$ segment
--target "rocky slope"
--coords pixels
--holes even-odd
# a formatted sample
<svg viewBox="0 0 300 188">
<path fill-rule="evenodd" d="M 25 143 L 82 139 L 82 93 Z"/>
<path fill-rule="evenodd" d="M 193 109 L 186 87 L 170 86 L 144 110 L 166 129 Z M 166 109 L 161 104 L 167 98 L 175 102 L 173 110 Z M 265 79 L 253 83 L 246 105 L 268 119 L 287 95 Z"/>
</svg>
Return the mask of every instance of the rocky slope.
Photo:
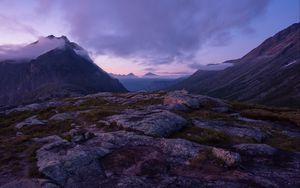
<svg viewBox="0 0 300 188">
<path fill-rule="evenodd" d="M 87 94 L 106 91 L 115 92 L 122 92 L 127 91 L 117 79 L 114 79 L 92 62 L 85 50 L 76 44 L 69 41 L 65 36 L 59 37 L 49 36 L 36 42 L 24 47 L 21 51 L 25 51 L 29 54 L 34 52 L 35 57 L 24 59 L 13 59 L 16 57 L 10 57 L 11 59 L 0 61 L 0 105 L 12 105 L 41 100 L 50 99 L 54 97 L 71 96 L 83 94 Z M 43 47 L 56 41 L 60 43 L 52 48 L 54 49 L 48 48 L 43 51 Z M 38 55 L 36 51 L 41 51 Z"/>
<path fill-rule="evenodd" d="M 190 77 L 171 88 L 172 89 L 181 89 L 183 88 L 193 93 L 203 94 L 219 98 L 240 101 L 245 101 L 253 103 L 258 103 L 268 105 L 281 106 L 300 107 L 300 53 L 300 23 L 296 23 L 278 33 L 265 41 L 256 48 L 240 59 L 230 61 L 226 61 L 235 65 L 233 66 L 221 71 L 198 71 Z"/>
<path fill-rule="evenodd" d="M 50 188 L 63 187 L 197 187 L 300 187 L 300 111 L 284 108 L 273 108 L 235 103 L 200 95 L 192 95 L 183 91 L 147 93 L 126 93 L 122 94 L 108 93 L 101 93 L 79 97 L 52 100 L 47 102 L 37 103 L 10 109 L 0 112 L 0 188 L 23 187 L 27 188 L 44 187 Z"/>
</svg>

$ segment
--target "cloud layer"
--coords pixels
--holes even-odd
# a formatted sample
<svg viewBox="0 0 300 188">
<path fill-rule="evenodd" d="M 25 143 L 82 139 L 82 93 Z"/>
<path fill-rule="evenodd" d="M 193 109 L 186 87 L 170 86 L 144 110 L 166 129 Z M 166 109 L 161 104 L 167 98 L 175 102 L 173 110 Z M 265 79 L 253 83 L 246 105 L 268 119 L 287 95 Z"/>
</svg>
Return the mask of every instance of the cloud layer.
<svg viewBox="0 0 300 188">
<path fill-rule="evenodd" d="M 26 45 L 4 45 L 0 46 L 0 61 L 5 60 L 23 60 L 34 59 L 39 56 L 51 50 L 56 48 L 60 48 L 64 46 L 65 42 L 63 39 L 59 39 L 53 38 L 54 39 L 44 38 L 40 38 L 38 41 L 32 44 Z"/>
<path fill-rule="evenodd" d="M 123 57 L 137 57 L 142 59 L 151 64 L 161 64 L 174 62 L 184 60 L 192 60 L 196 52 L 205 44 L 219 46 L 226 45 L 231 39 L 231 30 L 247 30 L 250 22 L 264 12 L 268 4 L 268 0 L 178 0 L 93 0 L 79 1 L 75 3 L 71 0 L 57 1 L 63 12 L 64 18 L 68 24 L 71 35 L 76 38 L 80 44 L 94 49 L 99 54 L 112 54 Z"/>
</svg>

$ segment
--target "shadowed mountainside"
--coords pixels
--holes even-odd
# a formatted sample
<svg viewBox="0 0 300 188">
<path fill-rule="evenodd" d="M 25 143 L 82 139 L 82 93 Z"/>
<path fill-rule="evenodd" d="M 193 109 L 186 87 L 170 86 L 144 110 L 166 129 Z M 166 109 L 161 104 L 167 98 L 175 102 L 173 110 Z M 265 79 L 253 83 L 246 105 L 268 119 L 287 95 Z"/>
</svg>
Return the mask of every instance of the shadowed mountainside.
<svg viewBox="0 0 300 188">
<path fill-rule="evenodd" d="M 122 92 L 127 91 L 117 79 L 112 78 L 105 72 L 92 62 L 88 55 L 84 55 L 85 50 L 76 44 L 71 42 L 65 37 L 58 37 L 50 36 L 45 39 L 48 40 L 63 40 L 65 44 L 61 47 L 53 49 L 41 55 L 34 59 L 26 60 L 8 60 L 0 62 L 0 105 L 13 105 L 40 100 L 50 99 L 54 97 L 62 97 L 108 91 L 113 92 Z M 34 45 L 40 41 L 38 41 L 29 45 Z"/>
<path fill-rule="evenodd" d="M 199 70 L 187 79 L 171 87 L 172 90 L 181 89 L 185 89 L 193 93 L 203 94 L 211 96 L 230 100 L 243 101 L 268 105 L 281 106 L 300 107 L 300 33 L 300 23 L 296 23 L 278 33 L 272 37 L 266 40 L 256 48 L 240 59 L 229 61 L 235 65 L 233 66 L 221 71 L 203 71 Z"/>
</svg>

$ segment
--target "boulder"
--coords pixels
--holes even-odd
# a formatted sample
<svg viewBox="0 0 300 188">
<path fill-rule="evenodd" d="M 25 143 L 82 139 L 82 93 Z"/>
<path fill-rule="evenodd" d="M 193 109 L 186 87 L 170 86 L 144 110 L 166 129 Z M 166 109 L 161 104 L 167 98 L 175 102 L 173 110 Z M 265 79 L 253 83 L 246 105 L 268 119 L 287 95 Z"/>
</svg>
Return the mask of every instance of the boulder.
<svg viewBox="0 0 300 188">
<path fill-rule="evenodd" d="M 66 112 L 62 113 L 59 113 L 52 116 L 49 120 L 58 121 L 70 120 L 74 119 L 77 115 L 77 113 L 75 112 Z"/>
<path fill-rule="evenodd" d="M 57 139 L 53 142 L 51 142 L 41 147 L 37 152 L 37 165 L 40 172 L 54 181 L 61 186 L 66 187 L 99 187 L 99 180 L 105 178 L 105 174 L 102 169 L 99 163 L 98 158 L 106 155 L 109 151 L 106 149 L 98 147 L 94 147 L 92 148 L 73 144 L 62 139 Z"/>
<path fill-rule="evenodd" d="M 230 109 L 230 105 L 219 99 L 214 98 L 206 96 L 188 94 L 188 92 L 184 90 L 180 90 L 182 91 L 176 91 L 170 92 L 165 96 L 164 101 L 164 105 L 170 106 L 168 107 L 172 110 L 174 110 L 185 111 L 189 109 L 196 109 L 205 108 L 210 109 L 214 111 L 224 113 L 224 112 L 228 112 Z"/>
<path fill-rule="evenodd" d="M 0 188 L 58 188 L 60 187 L 49 180 L 43 179 L 20 179 L 8 183 L 4 185 L 0 186 Z"/>
<path fill-rule="evenodd" d="M 199 102 L 197 98 L 193 96 L 188 94 L 187 91 L 183 90 L 179 91 L 176 91 L 170 92 L 165 96 L 164 101 L 164 105 L 168 105 L 172 110 L 186 111 L 189 108 L 197 109 L 199 106 Z"/>
<path fill-rule="evenodd" d="M 109 122 L 128 130 L 132 130 L 139 131 L 146 135 L 162 137 L 168 136 L 173 133 L 183 128 L 187 123 L 185 119 L 174 113 L 170 112 L 166 110 L 162 110 L 156 109 L 158 110 L 128 110 L 119 115 L 114 115 L 107 118 Z"/>
<path fill-rule="evenodd" d="M 14 126 L 18 129 L 20 129 L 26 126 L 39 125 L 44 125 L 46 121 L 44 121 L 37 119 L 37 115 L 33 115 L 35 116 L 32 116 L 19 123 L 18 123 Z"/>
</svg>

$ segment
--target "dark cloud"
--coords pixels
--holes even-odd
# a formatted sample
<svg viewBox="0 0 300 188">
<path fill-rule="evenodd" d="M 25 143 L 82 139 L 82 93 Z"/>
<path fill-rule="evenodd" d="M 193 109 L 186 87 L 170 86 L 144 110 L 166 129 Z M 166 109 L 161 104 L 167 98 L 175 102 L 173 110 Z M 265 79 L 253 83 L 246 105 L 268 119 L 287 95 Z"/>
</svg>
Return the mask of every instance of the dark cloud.
<svg viewBox="0 0 300 188">
<path fill-rule="evenodd" d="M 197 51 L 205 44 L 210 43 L 217 46 L 229 44 L 231 37 L 231 29 L 247 29 L 250 22 L 264 12 L 268 4 L 268 0 L 90 0 L 80 1 L 67 0 L 63 1 L 57 1 L 60 5 L 73 37 L 77 38 L 78 41 L 85 46 L 92 47 L 98 54 L 105 54 L 109 53 L 124 57 L 138 57 L 143 59 L 149 63 L 163 64 L 178 61 L 192 59 Z"/>
</svg>

